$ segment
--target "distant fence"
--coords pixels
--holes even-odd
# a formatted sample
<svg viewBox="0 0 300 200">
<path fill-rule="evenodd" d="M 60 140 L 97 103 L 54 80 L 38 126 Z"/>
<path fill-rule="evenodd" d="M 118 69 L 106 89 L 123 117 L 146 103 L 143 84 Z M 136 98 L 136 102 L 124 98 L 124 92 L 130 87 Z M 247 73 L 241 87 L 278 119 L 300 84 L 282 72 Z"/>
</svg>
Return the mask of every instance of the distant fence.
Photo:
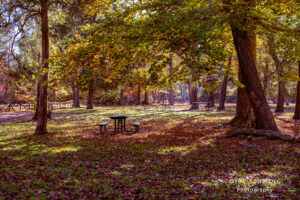
<svg viewBox="0 0 300 200">
<path fill-rule="evenodd" d="M 0 112 L 9 112 L 14 111 L 12 112 L 19 111 L 25 111 L 34 110 L 35 108 L 35 104 L 29 103 L 17 103 L 13 104 L 0 104 Z M 68 101 L 64 102 L 48 102 L 48 108 L 49 110 L 53 110 L 63 108 L 72 107 L 72 101 Z"/>
</svg>

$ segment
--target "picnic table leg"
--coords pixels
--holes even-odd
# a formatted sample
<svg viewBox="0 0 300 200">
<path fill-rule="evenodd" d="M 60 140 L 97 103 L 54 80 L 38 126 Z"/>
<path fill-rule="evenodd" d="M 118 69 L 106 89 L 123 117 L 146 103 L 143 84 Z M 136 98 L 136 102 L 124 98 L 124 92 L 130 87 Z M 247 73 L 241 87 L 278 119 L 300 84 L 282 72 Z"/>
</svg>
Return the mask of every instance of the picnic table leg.
<svg viewBox="0 0 300 200">
<path fill-rule="evenodd" d="M 116 122 L 117 119 L 114 119 L 114 123 L 115 131 L 114 131 L 116 134 L 116 129 L 117 131 L 116 127 L 117 129 L 116 125 L 117 127 Z"/>
<path fill-rule="evenodd" d="M 124 132 L 126 132 L 126 118 L 124 118 Z"/>
</svg>

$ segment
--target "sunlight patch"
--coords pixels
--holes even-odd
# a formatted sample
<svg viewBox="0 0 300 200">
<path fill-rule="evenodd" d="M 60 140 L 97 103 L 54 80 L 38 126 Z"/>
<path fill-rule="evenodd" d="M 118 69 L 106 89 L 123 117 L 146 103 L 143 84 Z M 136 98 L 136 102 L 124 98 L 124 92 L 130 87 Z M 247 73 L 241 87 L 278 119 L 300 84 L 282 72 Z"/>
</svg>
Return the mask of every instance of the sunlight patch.
<svg viewBox="0 0 300 200">
<path fill-rule="evenodd" d="M 81 149 L 81 147 L 72 146 L 69 146 L 65 147 L 57 147 L 51 151 L 54 153 L 67 152 L 75 152 Z"/>
<path fill-rule="evenodd" d="M 173 147 L 163 148 L 158 150 L 158 154 L 162 154 L 163 155 L 173 153 L 180 153 L 181 155 L 185 155 L 193 151 L 197 150 L 197 147 L 194 143 L 193 145 L 181 146 L 177 146 Z"/>
</svg>

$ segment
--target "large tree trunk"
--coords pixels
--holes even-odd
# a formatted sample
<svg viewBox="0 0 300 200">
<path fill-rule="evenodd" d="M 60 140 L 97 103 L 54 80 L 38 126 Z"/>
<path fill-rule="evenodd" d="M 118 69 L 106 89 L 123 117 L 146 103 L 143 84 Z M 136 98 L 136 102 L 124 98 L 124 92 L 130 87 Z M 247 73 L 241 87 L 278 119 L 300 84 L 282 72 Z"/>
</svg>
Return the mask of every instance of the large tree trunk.
<svg viewBox="0 0 300 200">
<path fill-rule="evenodd" d="M 144 100 L 143 104 L 145 105 L 149 105 L 149 92 L 150 91 L 146 90 L 145 89 Z"/>
<path fill-rule="evenodd" d="M 48 76 L 48 72 L 45 72 L 41 77 L 40 82 L 39 91 L 39 96 L 38 101 L 39 99 L 38 107 L 37 124 L 35 132 L 36 135 L 43 134 L 47 133 L 47 117 L 48 119 L 47 110 L 47 94 L 48 82 L 47 84 Z M 43 71 L 49 67 L 48 63 L 49 57 L 49 40 L 48 19 L 48 0 L 41 0 L 41 20 L 42 42 L 42 59 Z"/>
<path fill-rule="evenodd" d="M 169 103 L 170 105 L 174 105 L 174 95 L 173 86 L 171 81 L 170 79 L 169 85 L 170 83 L 169 90 L 169 99 L 168 97 Z M 171 78 L 173 71 L 172 73 L 173 69 L 173 54 L 169 54 L 170 61 L 169 68 L 169 74 Z"/>
<path fill-rule="evenodd" d="M 227 87 L 228 79 L 228 75 L 226 74 L 223 79 L 220 95 L 220 102 L 218 108 L 218 110 L 225 110 L 225 105 L 226 95 Z M 228 71 L 231 67 L 232 59 L 232 56 L 229 56 L 228 61 Z"/>
<path fill-rule="evenodd" d="M 294 113 L 293 119 L 298 120 L 300 119 L 300 81 L 298 81 L 297 85 L 296 100 L 295 112 Z M 300 61 L 298 61 L 299 75 L 300 78 Z"/>
<path fill-rule="evenodd" d="M 94 79 L 92 79 L 89 81 L 88 90 L 88 98 L 87 105 L 87 109 L 93 109 L 94 95 Z"/>
<path fill-rule="evenodd" d="M 232 126 L 238 128 L 254 128 L 255 126 L 255 118 L 251 104 L 246 90 L 245 87 L 239 87 L 237 91 L 237 100 L 236 111 L 235 116 L 230 123 L 231 125 Z M 241 83 L 243 83 L 242 76 L 239 68 L 239 74 L 238 78 Z"/>
<path fill-rule="evenodd" d="M 80 107 L 80 103 L 79 99 L 80 101 L 79 94 L 79 89 L 74 83 L 73 81 L 72 83 L 72 92 L 73 102 L 72 107 L 77 108 L 78 108 Z"/>
<path fill-rule="evenodd" d="M 189 92 L 191 108 L 189 109 L 194 110 L 199 108 L 198 104 L 194 104 L 194 102 L 197 102 L 197 97 L 198 91 L 197 87 L 195 83 L 190 82 L 189 87 Z"/>
<path fill-rule="evenodd" d="M 278 129 L 273 116 L 270 108 L 268 105 L 258 74 L 256 67 L 255 56 L 251 51 L 250 40 L 248 33 L 245 31 L 239 30 L 236 26 L 231 25 L 234 42 L 235 47 L 238 57 L 240 69 L 244 84 L 251 104 L 254 112 L 256 121 L 256 125 L 258 129 L 273 130 L 277 131 Z"/>
<path fill-rule="evenodd" d="M 237 100 L 236 111 L 235 116 L 230 123 L 230 125 L 236 128 L 254 128 L 256 127 L 255 118 L 251 104 L 245 87 L 239 87 L 237 91 Z M 251 37 L 250 35 L 250 48 L 256 64 L 256 38 L 255 36 Z M 239 82 L 245 85 L 241 72 L 240 65 L 239 67 L 238 74 L 238 78 Z"/>
</svg>

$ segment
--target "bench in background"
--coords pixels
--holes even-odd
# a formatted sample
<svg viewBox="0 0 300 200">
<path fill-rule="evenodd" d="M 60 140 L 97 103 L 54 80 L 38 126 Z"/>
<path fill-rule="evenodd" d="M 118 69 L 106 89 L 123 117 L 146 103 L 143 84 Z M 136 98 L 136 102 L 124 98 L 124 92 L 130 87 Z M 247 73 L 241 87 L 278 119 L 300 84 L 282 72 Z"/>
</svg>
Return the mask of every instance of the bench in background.
<svg viewBox="0 0 300 200">
<path fill-rule="evenodd" d="M 103 122 L 97 125 L 101 126 L 100 127 L 100 131 L 101 135 L 103 132 L 103 128 L 104 126 L 104 130 L 107 132 L 106 126 L 110 123 L 108 122 Z"/>
</svg>

